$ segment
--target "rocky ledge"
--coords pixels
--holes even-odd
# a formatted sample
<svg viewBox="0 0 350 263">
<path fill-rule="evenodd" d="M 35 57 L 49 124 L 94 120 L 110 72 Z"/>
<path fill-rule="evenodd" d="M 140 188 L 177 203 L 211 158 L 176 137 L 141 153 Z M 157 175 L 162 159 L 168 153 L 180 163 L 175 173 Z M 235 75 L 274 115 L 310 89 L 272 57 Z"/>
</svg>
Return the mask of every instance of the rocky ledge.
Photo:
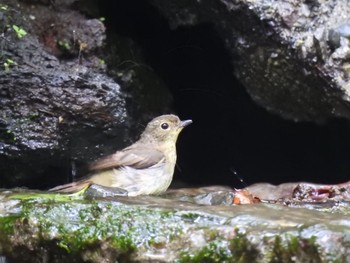
<svg viewBox="0 0 350 263">
<path fill-rule="evenodd" d="M 0 253 L 5 262 L 68 262 L 226 262 L 350 262 L 350 249 L 348 245 L 350 233 L 349 206 L 347 201 L 321 200 L 323 201 L 304 202 L 296 200 L 267 202 L 254 202 L 248 205 L 236 205 L 232 204 L 240 192 L 217 188 L 172 191 L 162 196 L 133 197 L 117 196 L 91 199 L 77 195 L 68 195 L 26 192 L 20 191 L 2 191 L 0 206 Z"/>
</svg>

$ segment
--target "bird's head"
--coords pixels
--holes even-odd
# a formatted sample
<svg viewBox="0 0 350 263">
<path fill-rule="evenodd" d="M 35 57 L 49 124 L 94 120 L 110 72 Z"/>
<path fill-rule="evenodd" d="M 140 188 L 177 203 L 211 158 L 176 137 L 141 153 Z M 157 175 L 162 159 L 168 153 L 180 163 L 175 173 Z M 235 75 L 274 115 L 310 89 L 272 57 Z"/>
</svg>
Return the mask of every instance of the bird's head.
<svg viewBox="0 0 350 263">
<path fill-rule="evenodd" d="M 178 116 L 174 115 L 162 115 L 155 118 L 148 123 L 145 131 L 141 134 L 141 139 L 151 140 L 157 142 L 171 142 L 175 143 L 179 134 L 183 128 L 192 123 L 192 120 L 187 120 L 181 121 Z"/>
</svg>

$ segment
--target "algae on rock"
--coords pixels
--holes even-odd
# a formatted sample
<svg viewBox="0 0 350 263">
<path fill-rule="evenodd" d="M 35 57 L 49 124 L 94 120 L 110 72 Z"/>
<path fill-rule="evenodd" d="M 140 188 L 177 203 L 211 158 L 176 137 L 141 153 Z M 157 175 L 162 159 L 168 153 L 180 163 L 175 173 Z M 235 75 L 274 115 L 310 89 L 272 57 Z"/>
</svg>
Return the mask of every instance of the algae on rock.
<svg viewBox="0 0 350 263">
<path fill-rule="evenodd" d="M 338 213 L 313 211 L 305 208 L 290 208 L 276 204 L 264 204 L 233 206 L 204 206 L 188 202 L 172 200 L 161 197 L 144 196 L 140 197 L 117 197 L 100 200 L 90 200 L 78 199 L 66 200 L 50 199 L 50 195 L 26 200 L 10 199 L 4 193 L 1 198 L 0 221 L 0 253 L 10 262 L 41 262 L 45 259 L 49 262 L 105 262 L 128 261 L 143 262 L 147 261 L 168 262 L 290 262 L 349 262 L 350 251 L 347 240 L 350 235 L 349 220 L 347 216 Z"/>
</svg>

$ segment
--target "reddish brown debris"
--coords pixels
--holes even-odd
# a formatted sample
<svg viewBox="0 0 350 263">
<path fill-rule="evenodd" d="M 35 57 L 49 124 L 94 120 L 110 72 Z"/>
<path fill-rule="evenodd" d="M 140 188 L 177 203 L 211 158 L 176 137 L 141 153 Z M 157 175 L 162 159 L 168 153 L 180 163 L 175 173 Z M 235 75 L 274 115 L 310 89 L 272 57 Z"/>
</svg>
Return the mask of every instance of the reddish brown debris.
<svg viewBox="0 0 350 263">
<path fill-rule="evenodd" d="M 252 204 L 261 202 L 261 200 L 257 197 L 252 195 L 248 190 L 244 189 L 236 189 L 235 195 L 232 203 L 236 205 L 248 204 Z"/>
</svg>

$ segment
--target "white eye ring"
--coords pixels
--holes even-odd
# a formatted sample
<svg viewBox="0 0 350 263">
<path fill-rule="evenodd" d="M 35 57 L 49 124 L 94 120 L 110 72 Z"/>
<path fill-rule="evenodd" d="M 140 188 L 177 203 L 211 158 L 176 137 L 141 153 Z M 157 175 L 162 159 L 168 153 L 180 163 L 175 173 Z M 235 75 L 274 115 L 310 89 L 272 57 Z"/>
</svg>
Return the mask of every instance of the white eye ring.
<svg viewBox="0 0 350 263">
<path fill-rule="evenodd" d="M 167 130 L 169 128 L 169 124 L 167 123 L 163 123 L 160 125 L 163 130 Z"/>
</svg>

